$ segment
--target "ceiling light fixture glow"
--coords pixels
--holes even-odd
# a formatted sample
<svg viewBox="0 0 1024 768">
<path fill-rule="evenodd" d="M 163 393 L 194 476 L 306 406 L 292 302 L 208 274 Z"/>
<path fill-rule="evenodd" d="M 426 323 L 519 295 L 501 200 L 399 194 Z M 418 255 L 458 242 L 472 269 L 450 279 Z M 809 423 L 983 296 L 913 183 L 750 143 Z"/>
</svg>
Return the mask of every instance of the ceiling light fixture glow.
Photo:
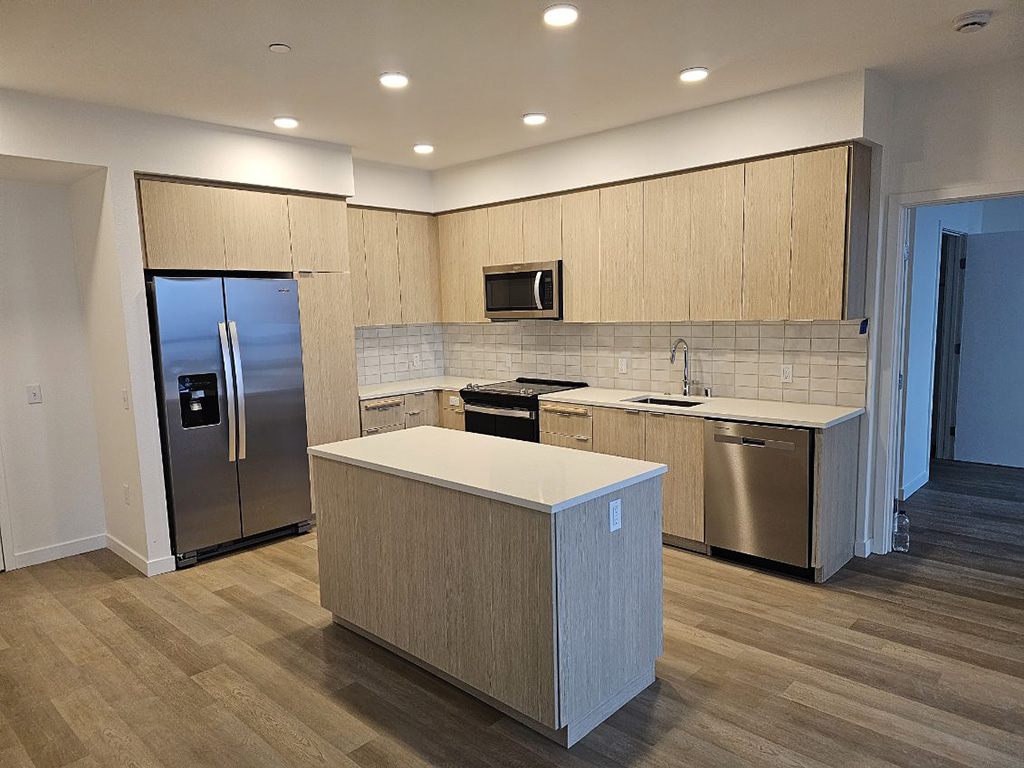
<svg viewBox="0 0 1024 768">
<path fill-rule="evenodd" d="M 273 123 L 276 127 L 284 129 L 293 129 L 297 127 L 299 123 L 298 120 L 292 117 L 284 116 L 280 116 L 273 119 Z"/>
<path fill-rule="evenodd" d="M 579 14 L 576 6 L 569 4 L 557 4 L 549 7 L 543 12 L 543 20 L 548 26 L 557 27 L 564 27 L 569 26 L 576 22 Z"/>
<path fill-rule="evenodd" d="M 409 81 L 407 76 L 398 72 L 384 72 L 379 77 L 380 83 L 385 87 L 395 89 L 407 87 Z"/>
<path fill-rule="evenodd" d="M 285 54 L 291 51 L 291 46 L 287 44 L 283 43 L 274 43 L 269 45 L 269 50 L 274 53 L 279 54 Z"/>
<path fill-rule="evenodd" d="M 709 74 L 709 70 L 704 67 L 692 67 L 680 71 L 679 78 L 682 82 L 689 83 L 699 82 L 707 78 Z"/>
<path fill-rule="evenodd" d="M 523 116 L 523 123 L 530 126 L 536 126 L 544 124 L 548 117 L 542 113 L 528 113 Z"/>
<path fill-rule="evenodd" d="M 425 155 L 433 153 L 434 147 L 429 144 L 421 143 L 419 144 L 415 144 L 413 147 L 414 152 L 418 154 Z"/>
</svg>

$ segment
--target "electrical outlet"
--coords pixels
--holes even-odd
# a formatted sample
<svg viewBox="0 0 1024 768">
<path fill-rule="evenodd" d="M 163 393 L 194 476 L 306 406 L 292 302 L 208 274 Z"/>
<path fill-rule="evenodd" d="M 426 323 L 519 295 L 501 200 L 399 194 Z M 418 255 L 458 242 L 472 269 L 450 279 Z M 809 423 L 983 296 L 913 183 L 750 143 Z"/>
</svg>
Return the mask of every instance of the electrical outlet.
<svg viewBox="0 0 1024 768">
<path fill-rule="evenodd" d="M 125 506 L 131 506 L 131 501 L 130 486 L 127 484 L 123 484 L 123 498 Z"/>
<path fill-rule="evenodd" d="M 781 379 L 782 383 L 793 383 L 793 366 L 790 364 L 785 364 L 781 366 Z"/>
<path fill-rule="evenodd" d="M 621 527 L 621 514 L 622 504 L 621 499 L 615 499 L 609 503 L 609 528 L 610 532 L 618 531 Z"/>
<path fill-rule="evenodd" d="M 617 370 L 619 374 L 627 374 L 629 371 L 629 362 L 628 358 L 618 358 Z"/>
<path fill-rule="evenodd" d="M 129 404 L 128 389 L 121 389 L 121 396 L 122 406 L 124 410 L 129 410 L 130 406 Z"/>
<path fill-rule="evenodd" d="M 418 353 L 414 353 L 412 356 L 412 367 L 415 369 L 421 369 L 421 355 Z"/>
<path fill-rule="evenodd" d="M 513 366 L 512 354 L 506 354 L 505 359 L 506 366 L 508 370 L 512 370 Z"/>
<path fill-rule="evenodd" d="M 449 396 L 449 406 L 455 408 L 459 406 L 460 402 L 460 398 L 457 396 Z"/>
<path fill-rule="evenodd" d="M 42 403 L 42 398 L 41 385 L 38 384 L 34 385 L 26 386 L 26 395 L 28 404 L 37 404 Z"/>
</svg>

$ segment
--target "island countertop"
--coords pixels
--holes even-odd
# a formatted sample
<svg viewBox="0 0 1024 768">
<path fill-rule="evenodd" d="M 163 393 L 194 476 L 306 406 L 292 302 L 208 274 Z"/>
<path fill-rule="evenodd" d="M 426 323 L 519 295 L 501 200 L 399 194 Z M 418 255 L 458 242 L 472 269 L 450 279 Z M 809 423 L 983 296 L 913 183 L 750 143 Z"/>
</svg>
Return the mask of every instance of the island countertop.
<svg viewBox="0 0 1024 768">
<path fill-rule="evenodd" d="M 416 480 L 548 513 L 552 513 L 665 473 L 668 467 L 662 464 L 422 425 L 415 428 L 309 447 L 310 455 Z"/>
</svg>

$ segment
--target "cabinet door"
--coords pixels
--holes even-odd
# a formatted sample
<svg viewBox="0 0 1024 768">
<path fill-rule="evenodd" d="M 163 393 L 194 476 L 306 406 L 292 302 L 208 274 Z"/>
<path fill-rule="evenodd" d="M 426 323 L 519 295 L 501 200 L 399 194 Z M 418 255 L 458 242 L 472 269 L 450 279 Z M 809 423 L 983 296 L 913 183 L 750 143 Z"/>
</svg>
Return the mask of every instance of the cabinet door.
<svg viewBox="0 0 1024 768">
<path fill-rule="evenodd" d="M 439 401 L 439 425 L 444 428 L 453 429 L 464 431 L 465 427 L 465 418 L 462 400 L 458 391 L 450 390 L 445 390 L 438 393 Z M 457 403 L 455 406 L 451 404 L 453 397 Z"/>
<path fill-rule="evenodd" d="M 350 276 L 345 273 L 314 273 L 302 272 L 298 277 L 308 444 L 317 445 L 359 436 L 360 428 L 355 343 L 351 315 Z"/>
<path fill-rule="evenodd" d="M 443 322 L 465 322 L 466 303 L 463 264 L 463 245 L 465 226 L 465 212 L 441 215 L 438 218 L 439 257 L 441 290 L 441 309 Z"/>
<path fill-rule="evenodd" d="M 155 269 L 225 270 L 226 266 L 222 220 L 220 215 L 219 190 L 212 187 L 141 179 L 139 186 L 147 268 Z"/>
<path fill-rule="evenodd" d="M 223 221 L 226 269 L 242 271 L 268 271 L 289 272 L 293 269 L 290 244 L 287 199 L 285 195 L 238 189 L 217 189 Z"/>
<path fill-rule="evenodd" d="M 488 212 L 486 208 L 464 212 L 463 253 L 463 277 L 465 289 L 465 299 L 464 322 L 484 322 L 486 318 L 484 312 L 484 298 L 483 267 L 492 263 L 489 254 L 489 237 Z"/>
<path fill-rule="evenodd" d="M 300 271 L 339 272 L 350 271 L 348 219 L 347 205 L 344 200 L 295 195 L 287 197 L 293 270 Z"/>
<path fill-rule="evenodd" d="M 689 283 L 692 271 L 690 220 L 690 173 L 644 181 L 644 320 L 655 322 L 689 320 Z"/>
<path fill-rule="evenodd" d="M 849 147 L 844 146 L 796 154 L 794 160 L 791 283 L 789 316 L 793 319 L 841 319 L 843 311 Z"/>
<path fill-rule="evenodd" d="M 597 322 L 601 320 L 602 291 L 602 276 L 600 266 L 600 193 L 597 189 L 565 195 L 561 197 L 563 279 L 563 317 L 566 322 Z"/>
<path fill-rule="evenodd" d="M 399 396 L 380 398 L 360 401 L 361 426 L 364 433 L 368 430 L 396 425 L 405 426 L 406 410 L 405 396 Z"/>
<path fill-rule="evenodd" d="M 348 249 L 351 280 L 352 308 L 353 322 L 355 326 L 360 327 L 370 325 L 366 274 L 365 245 L 363 230 L 363 210 L 349 207 L 347 211 Z"/>
<path fill-rule="evenodd" d="M 432 216 L 398 213 L 397 217 L 402 323 L 435 323 L 441 321 L 441 291 L 438 252 L 438 220 Z"/>
<path fill-rule="evenodd" d="M 789 319 L 792 205 L 793 201 L 793 157 L 789 155 L 745 164 L 744 212 L 743 277 L 742 315 L 744 319 L 761 320 Z"/>
<path fill-rule="evenodd" d="M 363 209 L 363 226 L 368 310 L 369 325 L 402 324 L 401 297 L 398 250 L 397 217 L 394 212 Z"/>
<path fill-rule="evenodd" d="M 743 205 L 744 168 L 740 164 L 690 173 L 691 188 L 691 266 L 689 306 L 691 320 L 696 321 L 740 319 L 742 287 Z"/>
<path fill-rule="evenodd" d="M 703 420 L 699 418 L 651 413 L 647 413 L 645 426 L 646 460 L 666 464 L 669 469 L 663 480 L 663 533 L 698 542 L 704 542 L 704 525 Z"/>
<path fill-rule="evenodd" d="M 592 408 L 593 450 L 601 453 L 641 460 L 646 459 L 646 421 L 641 411 L 616 408 Z"/>
<path fill-rule="evenodd" d="M 439 422 L 438 405 L 438 394 L 434 391 L 426 391 L 428 392 L 412 393 L 405 396 L 405 423 L 407 428 L 418 426 L 437 426 Z"/>
<path fill-rule="evenodd" d="M 488 256 L 486 264 L 511 264 L 524 262 L 523 229 L 523 207 L 521 203 L 492 206 L 486 209 L 488 230 Z"/>
<path fill-rule="evenodd" d="M 602 297 L 602 320 L 606 322 L 628 322 L 641 320 L 643 316 L 643 184 L 639 182 L 600 189 L 600 254 Z"/>
<path fill-rule="evenodd" d="M 523 241 L 524 261 L 529 262 L 557 260 L 562 258 L 561 210 L 561 197 L 555 196 L 523 202 Z"/>
</svg>

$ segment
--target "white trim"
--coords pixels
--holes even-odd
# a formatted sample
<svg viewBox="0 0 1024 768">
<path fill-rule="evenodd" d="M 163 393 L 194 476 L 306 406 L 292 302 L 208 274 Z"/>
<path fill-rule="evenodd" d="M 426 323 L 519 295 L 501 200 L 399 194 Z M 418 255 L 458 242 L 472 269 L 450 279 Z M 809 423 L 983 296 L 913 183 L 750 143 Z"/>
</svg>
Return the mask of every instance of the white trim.
<svg viewBox="0 0 1024 768">
<path fill-rule="evenodd" d="M 900 498 L 907 499 L 928 482 L 929 478 L 929 472 L 927 469 L 923 471 L 909 483 L 905 483 L 901 489 Z"/>
<path fill-rule="evenodd" d="M 898 486 L 898 470 L 902 444 L 900 402 L 896 387 L 898 374 L 902 367 L 902 340 L 905 330 L 906 291 L 903 278 L 901 246 L 902 236 L 909 221 L 911 209 L 922 205 L 942 204 L 1003 196 L 1024 194 L 1024 180 L 965 185 L 889 196 L 886 205 L 884 251 L 879 269 L 883 292 L 875 328 L 878 335 L 878 378 L 872 410 L 879 422 L 872 436 L 873 467 L 871 480 L 874 491 L 871 499 L 870 538 L 871 551 L 882 555 L 890 551 L 893 521 L 893 504 Z"/>
<path fill-rule="evenodd" d="M 106 547 L 148 577 L 154 576 L 175 570 L 174 556 L 170 556 L 153 560 L 148 560 L 115 537 L 108 534 L 106 538 Z"/>
<path fill-rule="evenodd" d="M 92 551 L 102 549 L 106 546 L 106 536 L 102 534 L 49 546 L 15 554 L 13 558 L 13 568 L 22 568 Z"/>
<path fill-rule="evenodd" d="M 855 542 L 855 556 L 863 558 L 867 557 L 872 553 L 873 547 L 873 539 L 866 539 Z"/>
</svg>

